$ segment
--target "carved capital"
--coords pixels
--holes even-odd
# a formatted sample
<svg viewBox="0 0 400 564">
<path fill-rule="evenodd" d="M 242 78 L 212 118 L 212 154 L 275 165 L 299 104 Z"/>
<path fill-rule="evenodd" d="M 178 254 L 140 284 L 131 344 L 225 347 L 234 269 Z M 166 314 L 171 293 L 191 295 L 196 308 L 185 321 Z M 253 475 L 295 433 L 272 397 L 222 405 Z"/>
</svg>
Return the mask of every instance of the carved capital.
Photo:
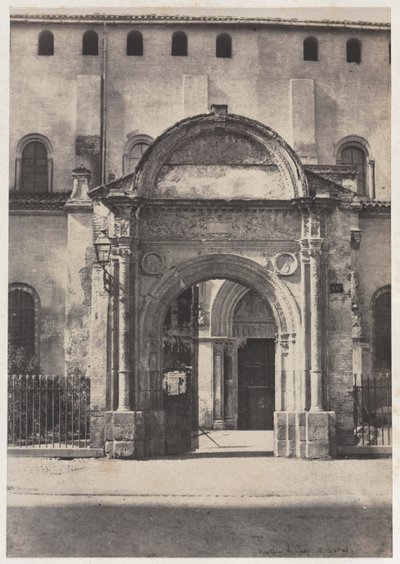
<svg viewBox="0 0 400 564">
<path fill-rule="evenodd" d="M 215 341 L 214 344 L 214 354 L 219 355 L 223 354 L 224 350 L 225 342 L 223 341 Z"/>
<path fill-rule="evenodd" d="M 318 258 L 320 257 L 322 253 L 321 249 L 309 249 L 309 256 L 314 258 Z"/>
<path fill-rule="evenodd" d="M 319 238 L 321 231 L 321 220 L 320 215 L 318 211 L 308 209 L 303 211 L 302 236 L 304 238 Z"/>
<path fill-rule="evenodd" d="M 132 253 L 130 248 L 128 247 L 119 247 L 117 251 L 118 256 L 121 257 L 127 257 L 131 256 Z"/>
<path fill-rule="evenodd" d="M 230 356 L 234 354 L 235 350 L 235 342 L 229 340 L 225 342 L 225 350 L 226 354 Z"/>
</svg>

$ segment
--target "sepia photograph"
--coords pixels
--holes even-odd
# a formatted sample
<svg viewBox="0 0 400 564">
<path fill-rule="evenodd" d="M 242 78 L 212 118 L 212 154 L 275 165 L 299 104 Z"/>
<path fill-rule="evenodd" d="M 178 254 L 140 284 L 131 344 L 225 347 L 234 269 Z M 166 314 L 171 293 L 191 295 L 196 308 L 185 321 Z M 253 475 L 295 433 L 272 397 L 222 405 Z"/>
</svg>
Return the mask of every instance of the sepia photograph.
<svg viewBox="0 0 400 564">
<path fill-rule="evenodd" d="M 7 490 L 6 529 L 7 557 L 42 558 L 217 558 L 389 558 L 393 557 L 392 510 L 391 187 L 391 7 L 382 2 L 359 7 L 320 3 L 313 7 L 229 4 L 220 1 L 205 5 L 95 5 L 62 7 L 39 4 L 10 7 L 5 25 L 9 29 L 8 250 L 7 398 L 6 435 Z"/>
</svg>

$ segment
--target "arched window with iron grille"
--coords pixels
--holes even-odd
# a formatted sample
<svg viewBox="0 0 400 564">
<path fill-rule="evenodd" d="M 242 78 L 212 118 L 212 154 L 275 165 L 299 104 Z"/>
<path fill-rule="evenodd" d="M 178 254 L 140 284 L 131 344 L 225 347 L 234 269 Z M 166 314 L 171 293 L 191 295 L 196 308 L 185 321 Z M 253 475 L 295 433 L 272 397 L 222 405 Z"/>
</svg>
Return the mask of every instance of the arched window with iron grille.
<svg viewBox="0 0 400 564">
<path fill-rule="evenodd" d="M 37 363 L 39 360 L 39 333 L 40 311 L 40 301 L 37 293 L 30 285 L 16 283 L 9 286 L 8 303 L 8 332 L 9 346 L 25 363 L 29 363 L 35 356 Z"/>
<path fill-rule="evenodd" d="M 21 177 L 20 188 L 22 191 L 29 192 L 44 193 L 48 191 L 49 182 L 48 157 L 45 145 L 39 141 L 31 141 L 25 145 L 22 151 L 21 162 Z"/>
</svg>

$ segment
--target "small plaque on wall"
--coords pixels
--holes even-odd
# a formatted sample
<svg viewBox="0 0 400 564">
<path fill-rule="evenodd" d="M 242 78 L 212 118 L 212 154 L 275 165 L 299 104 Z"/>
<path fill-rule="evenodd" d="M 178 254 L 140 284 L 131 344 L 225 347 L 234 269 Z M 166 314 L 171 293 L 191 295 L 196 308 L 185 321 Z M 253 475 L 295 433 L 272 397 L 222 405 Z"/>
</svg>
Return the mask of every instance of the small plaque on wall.
<svg viewBox="0 0 400 564">
<path fill-rule="evenodd" d="M 343 285 L 342 283 L 331 283 L 330 286 L 330 293 L 342 293 L 344 292 Z"/>
</svg>

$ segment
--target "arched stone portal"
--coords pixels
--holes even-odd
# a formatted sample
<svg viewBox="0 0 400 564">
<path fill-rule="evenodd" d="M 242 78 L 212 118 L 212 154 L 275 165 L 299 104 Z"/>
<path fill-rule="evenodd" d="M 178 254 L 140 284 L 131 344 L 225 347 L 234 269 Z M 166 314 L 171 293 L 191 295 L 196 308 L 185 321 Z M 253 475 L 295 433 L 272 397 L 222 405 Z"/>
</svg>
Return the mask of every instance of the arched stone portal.
<svg viewBox="0 0 400 564">
<path fill-rule="evenodd" d="M 321 255 L 324 251 L 323 229 L 330 211 L 321 211 L 333 206 L 338 190 L 323 185 L 323 198 L 315 198 L 315 179 L 312 199 L 304 169 L 295 153 L 279 135 L 264 125 L 242 116 L 215 113 L 188 118 L 170 128 L 155 141 L 142 157 L 133 173 L 92 191 L 90 195 L 95 201 L 95 238 L 101 229 L 107 230 L 112 244 L 111 263 L 110 327 L 107 377 L 104 382 L 104 367 L 96 367 L 96 358 L 92 363 L 92 397 L 101 396 L 101 384 L 106 388 L 110 412 L 105 415 L 106 449 L 115 456 L 162 455 L 165 451 L 165 419 L 162 395 L 161 337 L 164 317 L 171 302 L 185 289 L 208 279 L 226 279 L 252 289 L 271 307 L 277 332 L 276 350 L 275 454 L 281 456 L 325 456 L 331 453 L 333 414 L 324 410 L 325 406 L 321 319 L 325 296 L 321 289 Z M 95 266 L 91 296 L 105 295 L 98 286 L 100 278 Z M 105 315 L 94 307 L 91 314 L 94 324 Z"/>
</svg>

